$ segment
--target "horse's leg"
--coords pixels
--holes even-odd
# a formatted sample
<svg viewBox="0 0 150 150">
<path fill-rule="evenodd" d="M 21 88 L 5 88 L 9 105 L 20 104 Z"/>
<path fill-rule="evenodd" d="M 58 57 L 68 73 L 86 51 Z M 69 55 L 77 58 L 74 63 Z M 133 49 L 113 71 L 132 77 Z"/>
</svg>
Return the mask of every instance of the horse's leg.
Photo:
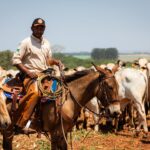
<svg viewBox="0 0 150 150">
<path fill-rule="evenodd" d="M 54 134 L 56 133 L 51 133 L 51 150 L 67 150 L 67 144 L 64 137 L 61 135 L 62 136 L 58 135 Z"/>
<path fill-rule="evenodd" d="M 13 135 L 14 137 L 13 132 L 13 127 L 9 128 L 7 130 L 3 131 L 2 136 L 3 134 L 3 149 L 6 150 L 12 150 L 12 145 Z"/>
<path fill-rule="evenodd" d="M 59 139 L 59 145 L 58 145 L 60 150 L 67 150 L 67 144 L 65 139 L 64 136 L 60 136 Z M 67 139 L 67 134 L 65 134 L 65 135 Z"/>
<path fill-rule="evenodd" d="M 51 133 L 51 150 L 58 150 L 58 144 L 57 146 L 58 140 L 58 139 L 55 133 Z"/>
</svg>

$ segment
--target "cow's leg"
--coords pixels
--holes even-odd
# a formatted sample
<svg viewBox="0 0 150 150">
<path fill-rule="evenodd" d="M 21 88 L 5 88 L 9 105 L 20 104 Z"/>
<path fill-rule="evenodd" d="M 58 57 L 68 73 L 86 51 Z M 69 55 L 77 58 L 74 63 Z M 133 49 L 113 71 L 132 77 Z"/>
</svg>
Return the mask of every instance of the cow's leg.
<svg viewBox="0 0 150 150">
<path fill-rule="evenodd" d="M 83 126 L 84 129 L 88 129 L 90 126 L 89 121 L 90 113 L 86 108 L 83 113 L 84 113 Z"/>
<path fill-rule="evenodd" d="M 139 115 L 139 124 L 136 129 L 138 133 L 140 131 L 142 124 L 143 126 L 144 131 L 147 135 L 148 132 L 148 129 L 146 119 L 146 117 L 144 105 L 145 104 L 141 103 L 143 104 L 137 103 L 135 104 Z"/>
<path fill-rule="evenodd" d="M 99 130 L 99 118 L 95 113 L 94 115 L 94 130 L 98 132 Z M 97 113 L 97 112 L 96 111 L 96 113 Z"/>
<path fill-rule="evenodd" d="M 127 108 L 127 110 L 129 117 L 129 125 L 131 128 L 135 128 L 134 122 L 133 119 L 133 115 L 134 109 L 132 104 L 129 104 Z"/>
<path fill-rule="evenodd" d="M 145 109 L 146 115 L 148 115 L 149 107 L 149 102 L 147 102 L 149 101 L 145 102 Z"/>
<path fill-rule="evenodd" d="M 100 109 L 98 103 L 97 102 L 97 98 L 96 101 L 95 106 L 93 103 L 93 109 L 96 114 L 94 114 L 94 129 L 95 131 L 99 131 L 99 124 L 100 116 L 96 115 L 100 113 Z"/>
</svg>

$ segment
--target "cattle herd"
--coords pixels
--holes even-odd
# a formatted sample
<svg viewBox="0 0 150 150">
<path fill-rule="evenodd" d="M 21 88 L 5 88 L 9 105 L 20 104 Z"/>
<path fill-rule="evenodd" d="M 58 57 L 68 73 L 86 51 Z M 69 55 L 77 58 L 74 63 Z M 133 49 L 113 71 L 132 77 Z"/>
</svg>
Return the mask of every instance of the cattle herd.
<svg viewBox="0 0 150 150">
<path fill-rule="evenodd" d="M 113 68 L 117 67 L 117 71 L 114 75 L 118 84 L 118 89 L 119 99 L 121 103 L 121 110 L 119 117 L 118 117 L 115 125 L 114 126 L 114 131 L 117 131 L 119 127 L 123 124 L 123 125 L 127 125 L 136 131 L 136 135 L 138 135 L 141 131 L 143 132 L 145 137 L 147 137 L 148 133 L 148 127 L 146 117 L 150 108 L 150 63 L 147 59 L 143 58 L 141 58 L 133 62 L 131 67 L 126 67 L 126 63 L 119 60 L 118 60 L 116 64 L 112 63 L 105 64 L 101 64 L 100 67 L 107 70 L 112 71 Z M 93 97 L 90 102 L 87 103 L 86 107 L 82 110 L 79 118 L 77 122 L 76 128 L 79 129 L 79 124 L 83 124 L 83 127 L 86 128 L 86 129 L 94 126 L 94 131 L 99 131 L 99 125 L 101 117 L 101 115 L 104 110 L 103 106 L 100 104 L 96 97 Z M 94 69 L 94 67 L 86 68 L 82 66 L 79 66 L 74 69 L 65 69 L 64 73 L 66 74 L 64 75 L 69 75 L 74 73 L 78 71 L 89 69 Z M 106 120 L 114 122 L 113 117 L 109 116 Z M 56 71 L 56 75 L 60 76 L 59 75 L 59 71 Z M 94 115 L 91 115 L 91 111 L 92 113 Z"/>
<path fill-rule="evenodd" d="M 116 117 L 112 116 L 108 116 L 107 115 L 107 113 L 101 103 L 97 99 L 96 97 L 93 97 L 90 102 L 89 101 L 83 109 L 82 109 L 79 117 L 77 121 L 76 126 L 74 130 L 80 129 L 81 127 L 80 123 L 83 123 L 83 128 L 89 129 L 91 127 L 96 131 L 100 131 L 100 126 L 101 120 L 103 117 L 101 116 L 106 116 L 105 119 L 106 122 L 111 122 L 112 120 L 112 125 L 115 119 L 114 129 L 115 133 L 119 129 L 121 125 L 127 125 L 130 127 L 134 128 L 136 132 L 135 132 L 137 136 L 140 132 L 143 132 L 145 137 L 149 136 L 148 135 L 148 127 L 146 118 L 150 109 L 150 63 L 147 59 L 143 58 L 137 59 L 139 60 L 134 61 L 131 67 L 126 67 L 125 63 L 119 60 L 116 64 L 112 63 L 98 65 L 102 68 L 110 71 L 110 72 L 115 68 L 117 68 L 117 72 L 114 75 L 116 80 L 118 84 L 118 92 L 120 103 L 121 110 L 120 114 Z M 6 80 L 15 77 L 18 72 L 18 71 L 13 70 L 9 70 L 7 71 L 1 68 L 0 69 L 0 84 L 1 88 L 2 86 Z M 70 75 L 78 71 L 93 69 L 94 70 L 95 69 L 92 65 L 90 68 L 86 68 L 82 66 L 79 66 L 74 69 L 70 69 L 66 68 L 63 71 L 65 75 Z M 55 74 L 56 76 L 60 76 L 60 72 L 57 67 L 55 68 L 54 66 Z M 117 109 L 114 107 L 112 107 L 112 109 Z"/>
</svg>

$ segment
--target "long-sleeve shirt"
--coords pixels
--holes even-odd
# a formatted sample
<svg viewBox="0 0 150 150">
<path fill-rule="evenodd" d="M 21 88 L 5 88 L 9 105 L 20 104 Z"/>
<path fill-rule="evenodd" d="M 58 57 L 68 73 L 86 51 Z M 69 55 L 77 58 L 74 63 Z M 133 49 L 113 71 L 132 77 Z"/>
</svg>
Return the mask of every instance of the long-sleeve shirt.
<svg viewBox="0 0 150 150">
<path fill-rule="evenodd" d="M 52 54 L 49 42 L 44 38 L 41 40 L 37 38 L 32 35 L 31 36 L 25 39 L 20 43 L 18 48 L 17 50 L 14 54 L 12 60 L 12 64 L 15 65 L 22 63 L 25 66 L 31 71 L 40 72 L 47 69 L 49 66 L 48 62 L 47 60 L 52 57 Z"/>
</svg>

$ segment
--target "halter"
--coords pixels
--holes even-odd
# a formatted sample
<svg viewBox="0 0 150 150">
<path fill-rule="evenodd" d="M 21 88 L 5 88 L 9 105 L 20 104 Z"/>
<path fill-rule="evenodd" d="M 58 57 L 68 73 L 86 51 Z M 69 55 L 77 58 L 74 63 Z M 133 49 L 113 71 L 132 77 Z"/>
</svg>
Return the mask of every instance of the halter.
<svg viewBox="0 0 150 150">
<path fill-rule="evenodd" d="M 100 113 L 98 114 L 91 110 L 86 106 L 81 105 L 75 98 L 72 93 L 70 89 L 68 87 L 68 93 L 69 91 L 70 95 L 75 102 L 81 107 L 79 108 L 85 108 L 89 110 L 91 112 L 100 117 L 100 116 L 103 117 L 108 117 L 108 116 L 102 113 Z M 103 87 L 103 84 L 105 88 L 104 80 L 105 80 L 109 78 L 114 78 L 114 75 L 109 77 L 101 78 L 103 77 L 99 75 L 99 86 L 100 88 L 102 84 Z M 63 120 L 62 114 L 60 114 L 61 120 L 61 125 L 64 139 L 65 139 L 67 145 L 69 145 L 69 142 L 68 144 L 64 129 Z M 109 105 L 109 101 L 106 89 L 104 92 L 107 94 L 105 94 L 107 98 L 106 98 Z M 74 116 L 72 120 L 73 122 L 72 121 L 73 125 L 75 123 L 75 119 Z M 72 139 L 71 141 L 71 150 L 72 148 Z M 65 85 L 67 85 L 66 83 Z"/>
<path fill-rule="evenodd" d="M 99 89 L 101 89 L 104 94 L 107 105 L 107 106 L 113 103 L 118 102 L 120 101 L 118 100 L 114 100 L 111 102 L 110 103 L 109 98 L 110 96 L 108 91 L 107 93 L 107 88 L 105 83 L 104 82 L 105 80 L 111 78 L 116 78 L 114 77 L 116 76 L 112 75 L 108 77 L 104 77 L 99 75 Z M 117 90 L 118 92 L 118 87 Z M 116 86 L 117 88 L 117 85 Z M 101 88 L 102 87 L 104 88 Z M 98 92 L 99 92 L 99 91 L 98 90 Z"/>
<path fill-rule="evenodd" d="M 108 117 L 105 115 L 102 114 L 104 113 L 101 113 L 99 114 L 89 109 L 86 105 L 84 106 L 79 103 L 75 98 L 72 93 L 70 89 L 69 90 L 70 94 L 72 98 L 80 107 L 81 108 L 86 108 L 87 109 L 94 114 L 98 116 L 99 116 L 103 115 L 104 117 Z M 114 78 L 114 75 L 107 77 L 103 78 L 103 77 L 99 75 L 99 89 L 101 89 L 101 84 L 104 88 L 105 86 L 104 80 L 108 79 L 109 78 Z M 109 102 L 108 94 L 106 93 L 108 93 L 106 90 L 104 91 L 106 96 L 106 100 L 108 104 L 108 105 L 112 103 Z M 115 100 L 112 102 L 119 102 L 119 100 Z M 117 90 L 118 92 L 118 89 Z"/>
</svg>

